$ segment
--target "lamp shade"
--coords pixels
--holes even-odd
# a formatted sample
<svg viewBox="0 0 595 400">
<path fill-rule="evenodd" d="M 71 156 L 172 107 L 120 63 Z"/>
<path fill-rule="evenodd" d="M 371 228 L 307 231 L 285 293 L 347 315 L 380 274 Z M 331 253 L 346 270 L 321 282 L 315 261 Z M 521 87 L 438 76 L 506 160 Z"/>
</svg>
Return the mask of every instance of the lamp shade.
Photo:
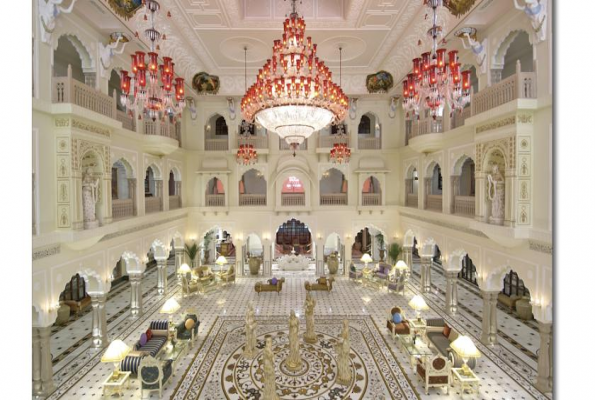
<svg viewBox="0 0 595 400">
<path fill-rule="evenodd" d="M 367 263 L 372 262 L 373 260 L 371 256 L 367 253 L 366 253 L 362 256 L 361 260 L 362 262 Z"/>
<path fill-rule="evenodd" d="M 160 313 L 167 314 L 172 314 L 178 311 L 181 307 L 179 303 L 173 297 L 166 301 L 165 303 L 162 307 L 160 311 Z"/>
<path fill-rule="evenodd" d="M 428 310 L 429 308 L 425 301 L 423 297 L 419 295 L 415 295 L 410 301 L 408 304 L 413 310 L 417 311 L 421 311 Z"/>
<path fill-rule="evenodd" d="M 191 272 L 191 269 L 187 263 L 185 263 L 180 266 L 179 272 L 183 274 L 190 272 Z"/>
<path fill-rule="evenodd" d="M 450 344 L 450 348 L 454 351 L 461 357 L 467 359 L 474 357 L 479 357 L 481 354 L 471 339 L 467 336 L 461 335 L 454 341 Z"/>
<path fill-rule="evenodd" d="M 101 358 L 101 362 L 111 363 L 117 363 L 123 360 L 128 354 L 132 349 L 126 345 L 122 340 L 117 339 L 111 342 L 109 346 Z"/>
<path fill-rule="evenodd" d="M 399 260 L 396 265 L 396 268 L 400 270 L 408 269 L 408 267 L 406 263 L 402 260 Z"/>
<path fill-rule="evenodd" d="M 221 265 L 223 265 L 227 263 L 227 261 L 225 257 L 221 255 L 221 256 L 218 257 L 216 261 L 216 264 Z"/>
</svg>

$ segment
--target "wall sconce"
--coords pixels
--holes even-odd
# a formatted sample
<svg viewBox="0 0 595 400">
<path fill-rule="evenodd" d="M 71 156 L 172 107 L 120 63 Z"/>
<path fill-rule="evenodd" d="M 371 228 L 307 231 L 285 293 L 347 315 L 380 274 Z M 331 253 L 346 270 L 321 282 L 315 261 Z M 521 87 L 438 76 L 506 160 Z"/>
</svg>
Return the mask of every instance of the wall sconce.
<svg viewBox="0 0 595 400">
<path fill-rule="evenodd" d="M 210 132 L 211 130 L 211 126 L 209 123 L 206 128 L 207 132 Z"/>
<path fill-rule="evenodd" d="M 317 239 L 320 240 L 322 239 L 322 235 L 319 233 L 317 233 Z"/>
</svg>

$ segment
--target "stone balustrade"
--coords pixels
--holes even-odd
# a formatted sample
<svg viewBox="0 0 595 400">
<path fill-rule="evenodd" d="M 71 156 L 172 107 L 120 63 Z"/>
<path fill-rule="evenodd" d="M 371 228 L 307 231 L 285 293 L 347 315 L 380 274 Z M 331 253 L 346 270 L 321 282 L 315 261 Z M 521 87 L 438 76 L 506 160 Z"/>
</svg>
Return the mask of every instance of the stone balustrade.
<svg viewBox="0 0 595 400">
<path fill-rule="evenodd" d="M 238 149 L 240 145 L 248 144 L 251 145 L 256 149 L 268 149 L 268 136 L 243 136 L 237 138 L 237 143 Z"/>
<path fill-rule="evenodd" d="M 125 129 L 135 132 L 136 130 L 136 121 L 134 116 L 133 115 L 129 115 L 126 111 L 116 110 L 116 119 L 120 122 L 122 123 L 122 127 Z"/>
<path fill-rule="evenodd" d="M 362 206 L 378 206 L 382 205 L 381 202 L 381 194 L 380 192 L 378 193 L 362 193 Z"/>
<path fill-rule="evenodd" d="M 242 206 L 266 206 L 266 194 L 240 194 L 239 201 L 239 205 Z"/>
<path fill-rule="evenodd" d="M 133 207 L 133 199 L 112 199 L 112 216 L 114 220 L 120 219 L 129 218 L 134 216 Z"/>
<path fill-rule="evenodd" d="M 456 214 L 473 217 L 475 216 L 475 196 L 455 196 L 455 205 L 454 209 Z"/>
<path fill-rule="evenodd" d="M 224 207 L 225 205 L 225 194 L 207 194 L 206 197 L 206 206 L 209 207 Z"/>
<path fill-rule="evenodd" d="M 305 193 L 282 193 L 281 196 L 281 205 L 284 206 L 305 206 Z"/>
<path fill-rule="evenodd" d="M 443 133 L 443 117 L 436 117 L 436 119 L 429 117 L 423 117 L 418 120 L 414 119 L 408 124 L 406 124 L 406 133 L 408 140 L 418 136 L 433 133 Z"/>
<path fill-rule="evenodd" d="M 347 205 L 348 203 L 348 198 L 347 193 L 335 193 L 331 194 L 321 194 L 320 197 L 320 205 Z"/>
<path fill-rule="evenodd" d="M 381 138 L 379 137 L 358 137 L 358 149 L 363 150 L 376 150 L 381 149 Z"/>
<path fill-rule="evenodd" d="M 431 195 L 427 195 L 427 209 L 442 212 L 442 196 L 441 194 L 437 195 L 429 194 Z"/>
<path fill-rule="evenodd" d="M 466 107 L 460 112 L 453 112 L 453 115 L 451 116 L 450 123 L 450 129 L 455 129 L 459 127 L 464 125 L 465 120 L 471 116 L 471 107 Z"/>
<path fill-rule="evenodd" d="M 173 196 L 169 196 L 169 209 L 172 210 L 181 208 L 181 198 L 179 195 L 175 195 Z"/>
<path fill-rule="evenodd" d="M 205 139 L 205 150 L 208 151 L 228 151 L 229 149 L 229 142 L 227 138 L 227 137 L 223 139 Z"/>
<path fill-rule="evenodd" d="M 154 121 L 148 118 L 144 120 L 144 135 L 156 135 L 169 138 L 174 139 L 179 141 L 179 129 L 175 126 L 177 125 L 168 121 L 162 121 L 158 119 Z"/>
<path fill-rule="evenodd" d="M 161 198 L 159 197 L 145 197 L 145 214 L 153 213 L 162 211 L 162 205 Z"/>
<path fill-rule="evenodd" d="M 414 193 L 408 193 L 406 199 L 406 206 L 411 207 L 418 208 L 418 194 Z"/>
</svg>

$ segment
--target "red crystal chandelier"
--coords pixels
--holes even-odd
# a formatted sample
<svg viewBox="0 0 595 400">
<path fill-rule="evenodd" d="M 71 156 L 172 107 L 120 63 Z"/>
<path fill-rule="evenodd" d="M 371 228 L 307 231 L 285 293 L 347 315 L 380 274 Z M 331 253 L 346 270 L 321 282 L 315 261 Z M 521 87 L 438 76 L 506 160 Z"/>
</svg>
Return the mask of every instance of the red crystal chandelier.
<svg viewBox="0 0 595 400">
<path fill-rule="evenodd" d="M 339 123 L 344 120 L 348 106 L 348 99 L 339 85 L 332 82 L 332 73 L 316 55 L 317 44 L 312 43 L 311 37 L 305 37 L 305 20 L 297 15 L 296 0 L 292 0 L 292 13 L 284 22 L 282 39 L 274 41 L 272 58 L 268 60 L 258 74 L 256 83 L 248 89 L 241 102 L 241 109 L 245 120 L 251 123 L 255 120 L 269 131 L 275 132 L 289 144 L 294 151 L 311 135 L 332 123 Z"/>
<path fill-rule="evenodd" d="M 163 63 L 159 65 L 159 43 L 167 37 L 155 28 L 160 8 L 159 2 L 154 0 L 143 0 L 146 11 L 142 21 L 148 21 L 149 26 L 144 32 L 145 36 L 150 42 L 150 53 L 138 51 L 132 55 L 131 73 L 121 70 L 121 88 L 122 92 L 121 101 L 129 111 L 142 108 L 139 118 L 143 115 L 148 115 L 153 121 L 166 116 L 175 117 L 180 115 L 185 106 L 184 87 L 184 78 L 175 77 L 174 68 L 174 63 L 171 57 L 162 57 Z M 144 57 L 148 54 L 148 64 Z M 169 11 L 166 17 L 171 17 Z M 147 83 L 147 72 L 149 77 Z"/>
<path fill-rule="evenodd" d="M 340 142 L 334 143 L 333 147 L 330 151 L 329 157 L 332 162 L 336 164 L 348 163 L 350 159 L 351 154 L 351 150 L 347 143 L 347 135 L 344 131 L 344 126 L 342 123 L 337 125 L 337 131 L 336 136 Z M 340 55 L 339 59 L 340 63 L 340 86 L 342 81 L 342 47 L 339 47 L 339 51 Z"/>
<path fill-rule="evenodd" d="M 246 166 L 255 164 L 257 161 L 257 153 L 253 145 L 248 142 L 249 141 L 251 124 L 243 119 L 241 126 L 242 131 L 239 136 L 240 136 L 240 142 L 239 147 L 236 154 L 236 162 L 240 165 Z M 247 46 L 244 46 L 245 60 L 245 87 L 247 80 Z"/>
<path fill-rule="evenodd" d="M 452 50 L 448 52 L 448 62 L 446 62 L 447 48 L 437 48 L 438 39 L 443 36 L 442 27 L 437 25 L 437 8 L 448 4 L 448 0 L 425 0 L 424 4 L 432 10 L 433 25 L 428 31 L 428 35 L 432 40 L 432 51 L 423 53 L 420 57 L 413 59 L 413 67 L 412 71 L 403 82 L 403 107 L 408 118 L 411 113 L 419 118 L 420 110 L 427 110 L 433 119 L 442 115 L 445 103 L 449 104 L 450 111 L 461 111 L 470 102 L 470 71 L 460 71 L 461 66 L 458 60 L 458 50 Z"/>
</svg>

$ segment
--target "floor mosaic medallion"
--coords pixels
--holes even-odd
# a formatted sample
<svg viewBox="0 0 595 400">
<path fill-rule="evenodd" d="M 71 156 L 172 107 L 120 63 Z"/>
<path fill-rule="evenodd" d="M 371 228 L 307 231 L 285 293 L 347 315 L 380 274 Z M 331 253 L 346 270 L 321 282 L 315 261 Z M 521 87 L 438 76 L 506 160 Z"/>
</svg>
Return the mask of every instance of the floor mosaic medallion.
<svg viewBox="0 0 595 400">
<path fill-rule="evenodd" d="M 285 364 L 289 349 L 287 318 L 277 317 L 257 318 L 257 355 L 252 359 L 242 356 L 245 340 L 244 319 L 239 317 L 220 317 L 217 321 L 175 394 L 174 399 L 260 399 L 263 387 L 263 354 L 266 337 L 272 338 L 275 357 L 277 393 L 280 399 L 394 399 L 416 398 L 413 390 L 399 368 L 370 317 L 335 316 L 316 319 L 317 342 L 312 344 L 301 342 L 302 367 L 296 371 L 289 370 Z M 342 319 L 349 319 L 350 331 L 352 376 L 348 385 L 342 385 L 337 382 L 337 357 L 335 349 L 342 327 Z M 300 322 L 300 337 L 304 333 L 305 323 L 302 318 Z"/>
</svg>

